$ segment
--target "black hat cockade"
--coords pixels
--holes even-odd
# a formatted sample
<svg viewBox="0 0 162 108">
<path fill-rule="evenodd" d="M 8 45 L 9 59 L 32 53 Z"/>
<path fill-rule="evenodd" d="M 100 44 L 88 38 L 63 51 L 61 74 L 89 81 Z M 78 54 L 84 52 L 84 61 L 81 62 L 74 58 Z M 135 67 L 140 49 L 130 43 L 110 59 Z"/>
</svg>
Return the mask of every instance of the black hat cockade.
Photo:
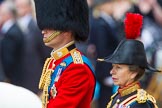
<svg viewBox="0 0 162 108">
<path fill-rule="evenodd" d="M 97 59 L 100 61 L 104 61 L 109 63 L 118 64 L 136 65 L 141 67 L 147 69 L 152 72 L 159 72 L 159 70 L 157 70 L 152 67 L 148 64 L 145 51 L 144 46 L 142 42 L 138 40 L 134 40 L 139 37 L 140 33 L 140 30 L 142 26 L 142 21 L 143 19 L 141 15 L 139 14 L 128 13 L 125 20 L 125 27 L 126 39 L 123 39 L 119 44 L 111 56 L 109 56 L 103 59 Z"/>
<path fill-rule="evenodd" d="M 35 2 L 36 13 L 37 23 L 39 27 L 41 30 L 46 29 L 53 29 L 59 31 L 71 31 L 73 32 L 76 39 L 76 40 L 81 41 L 87 40 L 89 31 L 88 12 L 88 7 L 87 0 L 34 0 Z"/>
</svg>

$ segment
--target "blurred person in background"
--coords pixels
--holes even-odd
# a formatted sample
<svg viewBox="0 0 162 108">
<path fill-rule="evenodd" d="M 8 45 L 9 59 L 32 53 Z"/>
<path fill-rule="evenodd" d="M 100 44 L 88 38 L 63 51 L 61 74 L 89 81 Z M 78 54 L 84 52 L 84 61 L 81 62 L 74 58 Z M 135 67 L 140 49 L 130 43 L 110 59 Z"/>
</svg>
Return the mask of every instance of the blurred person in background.
<svg viewBox="0 0 162 108">
<path fill-rule="evenodd" d="M 91 61 L 95 68 L 96 60 L 96 49 L 95 45 L 90 43 L 91 37 L 90 38 L 91 34 L 88 35 L 90 35 L 87 41 L 88 41 L 87 44 L 86 54 L 87 56 Z M 89 18 L 90 32 L 93 27 L 92 26 L 95 22 L 93 14 L 94 2 L 94 0 L 87 0 L 87 1 L 89 8 Z"/>
<path fill-rule="evenodd" d="M 161 15 L 162 11 L 162 0 L 148 0 L 148 2 L 150 5 L 151 10 L 153 14 L 154 18 L 158 24 L 160 24 L 162 27 L 162 13 Z"/>
<path fill-rule="evenodd" d="M 3 108 L 41 108 L 42 104 L 41 106 L 41 102 L 40 98 L 31 91 L 25 88 L 19 86 L 15 86 L 15 85 L 3 82 L 0 82 L 0 92 L 1 90 L 0 94 L 1 98 L 0 99 L 0 107 Z"/>
<path fill-rule="evenodd" d="M 16 19 L 16 10 L 13 2 L 11 1 L 4 1 L 1 3 L 0 10 L 0 22 L 2 26 L 1 28 L 1 32 L 3 35 L 4 36 L 2 40 L 1 41 L 1 52 L 2 66 L 4 70 L 5 74 L 8 79 L 10 83 L 23 86 L 22 85 L 22 62 L 24 43 L 24 36 L 21 30 L 17 24 Z"/>
<path fill-rule="evenodd" d="M 1 61 L 2 63 L 1 59 L 2 61 L 1 54 L 1 40 L 2 40 L 4 36 L 3 37 L 3 33 L 1 33 L 1 29 L 2 25 L 0 22 L 0 82 L 3 81 L 5 81 L 6 78 L 2 65 Z M 2 0 L 0 0 L 0 7 L 1 5 Z"/>
<path fill-rule="evenodd" d="M 121 33 L 120 30 L 122 28 L 118 21 L 121 21 L 125 13 L 130 7 L 129 1 L 113 0 L 94 0 L 92 8 L 93 8 L 92 13 L 93 17 L 92 15 L 90 26 L 90 31 L 89 44 L 87 50 L 87 56 L 96 60 L 96 58 L 101 58 L 111 54 L 115 49 L 121 39 L 123 38 L 122 35 L 117 35 Z M 95 72 L 96 76 L 98 83 L 99 81 L 100 88 L 98 102 L 98 108 L 105 108 L 109 99 L 113 93 L 113 82 L 111 78 L 111 75 L 106 73 L 112 68 L 111 64 L 106 63 L 102 62 L 98 62 L 96 63 Z"/>
<path fill-rule="evenodd" d="M 96 61 L 96 47 L 92 44 L 88 44 L 88 42 L 90 38 L 90 36 L 89 36 L 86 43 L 86 56 L 88 57 L 92 64 L 95 69 Z M 98 104 L 99 92 L 100 87 L 98 82 L 96 82 L 96 85 L 94 94 L 93 101 L 91 103 L 91 108 L 98 108 Z M 88 5 L 89 9 L 89 20 L 90 32 L 91 30 L 91 25 L 93 24 L 94 18 L 92 12 L 93 12 L 93 8 L 94 0 L 87 0 Z"/>
<path fill-rule="evenodd" d="M 14 0 L 15 3 L 18 15 L 18 19 L 17 20 L 20 27 L 23 32 L 24 36 L 24 40 L 23 57 L 23 79 L 22 84 L 23 82 L 23 87 L 28 88 L 28 89 L 34 91 L 32 92 L 38 93 L 38 87 L 39 79 L 44 62 L 45 58 L 49 57 L 47 55 L 50 51 L 50 49 L 49 48 L 44 46 L 41 32 L 38 27 L 34 18 L 33 15 L 34 10 L 33 9 L 33 5 L 31 0 Z"/>
<path fill-rule="evenodd" d="M 142 32 L 142 37 L 141 39 L 144 43 L 146 51 L 147 56 L 150 63 L 155 67 L 159 69 L 162 69 L 162 64 L 160 61 L 162 60 L 161 56 L 162 48 L 162 7 L 161 0 L 145 0 L 144 2 L 140 1 L 138 5 L 140 12 L 145 15 L 145 20 L 144 25 L 145 23 L 143 34 Z M 162 74 L 160 73 L 156 74 L 153 74 L 149 75 L 149 80 L 148 77 L 146 81 L 145 81 L 147 85 L 146 86 L 146 90 L 154 96 L 157 101 L 158 106 L 161 107 L 162 105 L 162 97 L 161 99 L 162 91 L 162 86 L 161 88 L 162 82 Z M 145 5 L 145 9 L 144 7 Z"/>
<path fill-rule="evenodd" d="M 162 48 L 162 27 L 161 23 L 162 17 L 162 7 L 161 0 L 139 0 L 135 2 L 135 5 L 134 12 L 142 14 L 144 18 L 143 27 L 140 39 L 143 43 L 145 48 L 147 59 L 150 64 L 160 70 L 162 69 L 162 65 L 161 60 L 162 60 L 161 56 Z M 146 71 L 142 79 L 141 80 L 141 85 L 142 85 L 144 89 L 146 89 L 148 93 L 152 94 L 155 98 L 159 107 L 161 107 L 162 105 L 162 97 L 161 99 L 162 91 L 162 87 L 159 85 L 162 85 L 162 74 L 160 73 L 158 73 L 154 74 Z"/>
<path fill-rule="evenodd" d="M 154 54 L 159 45 L 157 44 L 162 41 L 162 26 L 160 24 L 159 20 L 157 18 L 161 19 L 161 17 L 157 15 L 161 15 L 162 11 L 162 9 L 160 5 L 157 0 L 140 0 L 136 2 L 135 1 L 135 6 L 134 11 L 135 13 L 139 13 L 143 15 L 144 16 L 144 20 L 143 29 L 141 35 L 141 40 L 144 44 L 146 51 L 147 56 L 148 58 L 148 62 L 152 64 L 153 66 L 154 64 Z"/>
</svg>

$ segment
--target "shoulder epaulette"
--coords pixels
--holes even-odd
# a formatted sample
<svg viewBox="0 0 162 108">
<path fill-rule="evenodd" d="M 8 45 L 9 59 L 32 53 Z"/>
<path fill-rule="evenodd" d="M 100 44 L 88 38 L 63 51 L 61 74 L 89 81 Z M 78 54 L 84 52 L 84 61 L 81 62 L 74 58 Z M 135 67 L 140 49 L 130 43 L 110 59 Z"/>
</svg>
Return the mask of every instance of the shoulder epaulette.
<svg viewBox="0 0 162 108">
<path fill-rule="evenodd" d="M 153 95 L 147 94 L 147 100 L 151 101 L 153 103 L 154 107 L 154 108 L 158 108 L 157 104 L 156 106 L 156 101 L 154 97 L 152 96 Z"/>
<path fill-rule="evenodd" d="M 158 108 L 156 104 L 156 101 L 154 97 L 146 92 L 146 91 L 142 89 L 138 89 L 137 94 L 137 102 L 140 103 L 146 103 L 144 102 L 149 101 L 153 103 L 155 107 L 156 108 Z"/>
<path fill-rule="evenodd" d="M 74 50 L 70 51 L 70 52 L 73 59 L 74 64 L 83 64 L 83 60 L 80 52 L 76 50 Z"/>
<path fill-rule="evenodd" d="M 156 100 L 155 99 L 152 95 L 148 94 L 147 97 L 150 102 L 151 100 L 151 102 L 156 104 Z"/>
<path fill-rule="evenodd" d="M 145 103 L 147 100 L 147 92 L 146 91 L 142 89 L 138 89 L 137 92 L 137 102 L 140 103 Z"/>
<path fill-rule="evenodd" d="M 124 105 L 127 105 L 127 106 L 134 103 L 136 100 L 138 103 L 145 103 L 148 102 L 151 103 L 154 106 L 154 108 L 158 108 L 156 104 L 156 101 L 152 95 L 150 95 L 146 91 L 142 89 L 139 89 L 137 90 L 137 95 L 134 95 L 134 97 L 136 97 L 136 98 L 132 98 L 131 101 L 127 102 L 127 104 Z M 132 97 L 133 97 L 133 96 Z"/>
</svg>

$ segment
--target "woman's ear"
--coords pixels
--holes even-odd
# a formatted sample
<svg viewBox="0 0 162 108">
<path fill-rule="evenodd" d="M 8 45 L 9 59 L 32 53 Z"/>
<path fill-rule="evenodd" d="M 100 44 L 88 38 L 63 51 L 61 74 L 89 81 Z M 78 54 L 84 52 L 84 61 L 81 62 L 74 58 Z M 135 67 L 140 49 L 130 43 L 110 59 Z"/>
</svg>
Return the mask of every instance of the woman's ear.
<svg viewBox="0 0 162 108">
<path fill-rule="evenodd" d="M 132 72 L 132 74 L 130 76 L 131 79 L 135 79 L 135 77 L 136 77 L 138 73 L 136 72 Z"/>
</svg>

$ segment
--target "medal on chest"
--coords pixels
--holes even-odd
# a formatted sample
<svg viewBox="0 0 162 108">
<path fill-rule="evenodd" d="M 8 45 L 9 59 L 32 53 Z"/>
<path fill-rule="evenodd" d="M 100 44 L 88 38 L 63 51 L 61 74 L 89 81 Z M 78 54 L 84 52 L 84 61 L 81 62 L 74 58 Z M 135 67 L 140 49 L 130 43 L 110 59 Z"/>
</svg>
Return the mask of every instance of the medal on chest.
<svg viewBox="0 0 162 108">
<path fill-rule="evenodd" d="M 50 91 L 51 95 L 53 98 L 56 97 L 57 91 L 55 85 L 56 84 L 54 84 Z"/>
</svg>

